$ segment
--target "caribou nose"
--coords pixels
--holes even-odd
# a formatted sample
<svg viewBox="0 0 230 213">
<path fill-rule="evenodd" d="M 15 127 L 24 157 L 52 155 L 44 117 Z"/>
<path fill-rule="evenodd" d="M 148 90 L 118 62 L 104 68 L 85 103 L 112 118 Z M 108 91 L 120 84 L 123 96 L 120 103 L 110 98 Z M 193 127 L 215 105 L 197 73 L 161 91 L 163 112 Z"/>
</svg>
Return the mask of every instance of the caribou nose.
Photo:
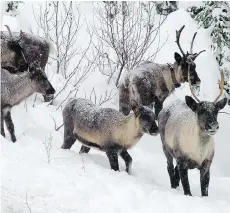
<svg viewBox="0 0 230 213">
<path fill-rule="evenodd" d="M 216 133 L 217 132 L 219 128 L 219 124 L 217 123 L 211 123 L 213 124 L 208 124 L 207 127 L 207 131 L 211 133 Z"/>
<path fill-rule="evenodd" d="M 151 129 L 149 131 L 150 135 L 154 135 L 154 136 L 158 135 L 159 131 L 158 126 L 157 125 L 153 125 Z"/>
<path fill-rule="evenodd" d="M 54 88 L 52 87 L 50 87 L 50 88 L 46 90 L 46 94 L 48 95 L 53 94 L 56 92 Z"/>
<path fill-rule="evenodd" d="M 216 121 L 216 123 L 211 124 L 211 129 L 214 130 L 218 130 L 219 129 L 219 125 Z"/>
<path fill-rule="evenodd" d="M 214 127 L 213 128 L 217 130 L 219 129 L 219 125 L 218 124 Z"/>
</svg>

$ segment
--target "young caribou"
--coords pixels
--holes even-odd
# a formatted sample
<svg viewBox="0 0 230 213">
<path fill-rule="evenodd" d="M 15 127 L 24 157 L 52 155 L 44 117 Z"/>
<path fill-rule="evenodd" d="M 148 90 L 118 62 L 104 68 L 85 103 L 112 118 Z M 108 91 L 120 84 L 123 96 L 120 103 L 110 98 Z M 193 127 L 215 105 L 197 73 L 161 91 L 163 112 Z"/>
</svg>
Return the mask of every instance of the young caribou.
<svg viewBox="0 0 230 213">
<path fill-rule="evenodd" d="M 218 112 L 226 105 L 227 99 L 225 98 L 219 101 L 218 100 L 222 94 L 224 81 L 224 74 L 221 72 L 220 93 L 214 101 L 215 102 L 203 101 L 198 100 L 191 87 L 190 76 L 188 76 L 190 88 L 192 94 L 196 100 L 189 96 L 185 96 L 185 103 L 179 100 L 176 101 L 169 106 L 163 109 L 159 114 L 158 120 L 159 130 L 163 146 L 163 150 L 167 160 L 167 167 L 172 189 L 179 186 L 179 181 L 181 180 L 185 196 L 186 195 L 192 196 L 188 179 L 188 169 L 198 168 L 200 171 L 200 176 L 201 192 L 202 196 L 208 196 L 208 191 L 210 176 L 210 168 L 214 154 L 214 141 L 213 136 L 217 133 L 219 126 L 217 119 Z M 173 158 L 177 159 L 175 169 L 173 163 Z"/>
<path fill-rule="evenodd" d="M 193 53 L 193 46 L 195 38 L 197 33 L 195 33 L 192 39 L 190 50 L 190 53 L 185 54 L 181 47 L 180 42 L 180 37 L 181 33 L 185 26 L 182 26 L 180 30 L 176 32 L 176 42 L 182 54 L 182 57 L 179 53 L 175 52 L 174 56 L 175 60 L 174 64 L 159 64 L 147 61 L 141 64 L 137 67 L 129 72 L 123 79 L 120 83 L 119 88 L 119 109 L 124 115 L 128 115 L 131 109 L 132 99 L 139 103 L 152 108 L 153 104 L 155 109 L 156 119 L 163 106 L 163 102 L 176 88 L 181 86 L 181 83 L 188 82 L 188 67 L 190 64 L 191 80 L 192 86 L 198 88 L 201 82 L 196 71 L 196 65 L 194 61 L 200 53 L 204 52 L 204 50 L 197 53 Z"/>
<path fill-rule="evenodd" d="M 135 145 L 141 138 L 144 133 L 154 135 L 158 135 L 158 128 L 155 121 L 155 116 L 151 109 L 145 106 L 141 106 L 136 103 L 132 104 L 134 113 L 126 116 L 114 109 L 110 108 L 100 108 L 94 105 L 91 101 L 81 98 L 77 98 L 68 102 L 63 111 L 64 133 L 64 142 L 62 146 L 63 149 L 70 149 L 77 139 L 83 144 L 79 153 L 88 153 L 91 147 L 93 147 L 105 152 L 108 158 L 112 169 L 116 171 L 119 171 L 118 158 L 118 153 L 126 163 L 126 170 L 129 174 L 132 161 L 132 159 L 127 150 Z"/>
</svg>

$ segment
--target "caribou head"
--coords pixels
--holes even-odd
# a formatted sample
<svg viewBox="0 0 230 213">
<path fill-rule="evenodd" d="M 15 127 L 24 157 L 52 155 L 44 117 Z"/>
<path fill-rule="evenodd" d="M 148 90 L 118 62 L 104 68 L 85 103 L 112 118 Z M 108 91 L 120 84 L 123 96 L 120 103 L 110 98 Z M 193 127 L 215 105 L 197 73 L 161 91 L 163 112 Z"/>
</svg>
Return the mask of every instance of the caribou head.
<svg viewBox="0 0 230 213">
<path fill-rule="evenodd" d="M 9 51 L 6 51 L 2 50 L 2 57 L 7 59 L 6 60 L 14 61 L 13 62 L 13 63 L 16 68 L 15 72 L 17 71 L 22 72 L 28 69 L 28 64 L 23 52 L 23 49 L 20 44 L 20 40 L 22 39 L 24 35 L 22 31 L 20 31 L 20 35 L 19 39 L 15 39 L 13 36 L 11 31 L 8 25 L 5 25 L 9 33 L 10 37 L 10 39 L 8 40 L 6 40 L 6 47 L 8 50 Z M 12 54 L 8 54 L 8 55 L 4 57 L 5 52 L 6 54 L 10 52 Z M 6 67 L 2 66 L 7 69 L 7 64 L 9 63 L 6 63 Z"/>
<path fill-rule="evenodd" d="M 205 51 L 206 50 L 203 50 L 198 53 L 193 53 L 193 46 L 195 38 L 197 34 L 197 32 L 195 33 L 194 34 L 192 39 L 190 48 L 190 52 L 185 53 L 182 48 L 180 44 L 180 36 L 185 26 L 184 24 L 178 31 L 176 29 L 176 42 L 182 55 L 178 54 L 180 53 L 175 52 L 174 56 L 175 60 L 174 67 L 177 67 L 181 72 L 183 80 L 184 81 L 188 82 L 188 68 L 190 65 L 190 78 L 192 86 L 196 89 L 196 91 L 200 89 L 200 83 L 201 81 L 196 71 L 196 67 L 195 60 L 201 53 Z"/>
<path fill-rule="evenodd" d="M 190 71 L 190 67 L 189 65 L 188 78 L 191 93 L 195 99 L 195 100 L 191 97 L 190 96 L 186 96 L 186 103 L 191 109 L 193 111 L 197 114 L 198 122 L 200 130 L 204 132 L 209 135 L 213 135 L 218 131 L 219 127 L 219 125 L 217 119 L 218 112 L 223 108 L 224 108 L 227 102 L 227 98 L 223 98 L 222 100 L 218 101 L 221 96 L 223 92 L 224 86 L 224 74 L 225 73 L 221 72 L 220 91 L 218 95 L 214 101 L 213 102 L 205 101 L 200 101 L 198 97 L 195 94 L 192 88 L 191 81 Z"/>
</svg>

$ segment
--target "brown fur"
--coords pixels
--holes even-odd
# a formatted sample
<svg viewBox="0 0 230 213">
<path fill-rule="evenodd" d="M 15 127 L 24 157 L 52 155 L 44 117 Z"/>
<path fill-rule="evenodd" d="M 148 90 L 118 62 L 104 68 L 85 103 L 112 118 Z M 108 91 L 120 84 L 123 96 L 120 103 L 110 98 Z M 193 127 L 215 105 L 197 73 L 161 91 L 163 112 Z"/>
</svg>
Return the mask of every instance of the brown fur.
<svg viewBox="0 0 230 213">
<path fill-rule="evenodd" d="M 187 77 L 188 71 L 188 63 L 182 59 L 178 53 L 175 53 L 175 60 L 174 64 L 159 64 L 151 62 L 146 62 L 139 65 L 139 66 L 127 73 L 121 81 L 119 87 L 119 109 L 124 115 L 128 115 L 130 111 L 131 107 L 131 101 L 134 100 L 137 102 L 146 106 L 152 107 L 155 103 L 155 113 L 157 118 L 160 111 L 163 107 L 163 103 L 166 98 L 178 87 L 184 82 L 188 81 Z M 198 86 L 200 84 L 200 80 L 195 70 L 195 63 L 191 61 L 191 66 L 192 68 L 190 74 L 193 79 L 192 85 Z"/>
</svg>

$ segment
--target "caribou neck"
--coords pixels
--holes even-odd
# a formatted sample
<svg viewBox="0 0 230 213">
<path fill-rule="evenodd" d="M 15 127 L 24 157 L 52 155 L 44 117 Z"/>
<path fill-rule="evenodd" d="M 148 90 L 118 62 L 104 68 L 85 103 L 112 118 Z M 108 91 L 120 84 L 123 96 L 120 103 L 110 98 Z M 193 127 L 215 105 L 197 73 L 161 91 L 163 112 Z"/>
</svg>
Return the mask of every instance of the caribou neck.
<svg viewBox="0 0 230 213">
<path fill-rule="evenodd" d="M 134 112 L 133 114 L 128 115 L 124 120 L 124 122 L 123 131 L 126 136 L 128 131 L 130 134 L 129 136 L 132 138 L 134 136 L 142 134 L 142 127 L 141 129 L 139 118 L 135 116 Z"/>
<path fill-rule="evenodd" d="M 181 76 L 181 74 L 178 67 L 173 66 L 173 64 L 168 64 L 169 70 L 170 68 L 171 76 L 171 81 L 173 82 L 171 82 L 173 86 L 173 91 L 176 87 L 177 88 L 181 86 L 181 80 L 182 80 L 180 76 Z"/>
<path fill-rule="evenodd" d="M 12 87 L 11 89 L 14 95 L 14 104 L 16 104 L 20 102 L 22 100 L 33 94 L 35 92 L 30 78 L 30 74 L 29 72 L 25 72 L 25 73 L 19 75 L 15 75 L 12 79 L 11 84 L 12 82 Z"/>
<path fill-rule="evenodd" d="M 173 70 L 175 74 L 175 76 L 177 83 L 179 83 L 180 84 L 185 82 L 182 69 L 181 66 L 175 65 L 174 63 L 173 68 Z"/>
</svg>

